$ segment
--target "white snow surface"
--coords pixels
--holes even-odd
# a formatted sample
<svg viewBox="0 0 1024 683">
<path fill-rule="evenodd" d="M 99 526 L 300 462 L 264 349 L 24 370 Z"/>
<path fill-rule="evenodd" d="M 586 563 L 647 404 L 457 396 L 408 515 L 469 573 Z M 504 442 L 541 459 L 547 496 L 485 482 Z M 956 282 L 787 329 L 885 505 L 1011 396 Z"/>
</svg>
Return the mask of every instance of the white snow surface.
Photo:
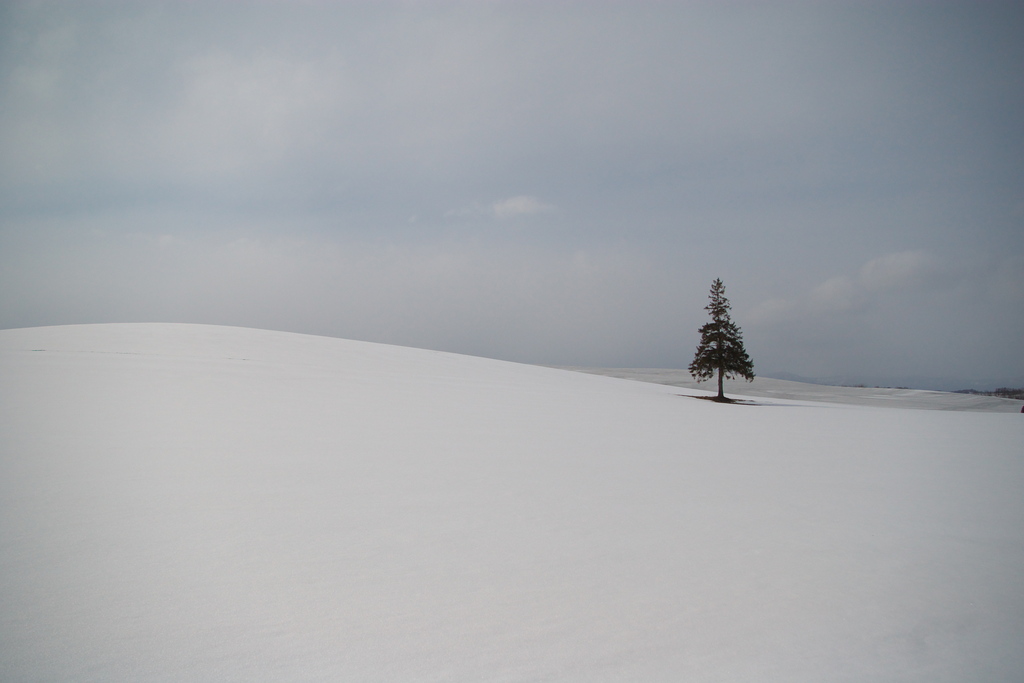
<svg viewBox="0 0 1024 683">
<path fill-rule="evenodd" d="M 1024 414 L 885 409 L 761 398 L 758 405 L 723 405 L 681 396 L 679 388 L 445 353 L 286 333 L 199 325 L 119 324 L 0 330 L 0 681 L 928 681 L 1021 681 L 1024 664 Z"/>
<path fill-rule="evenodd" d="M 727 397 L 736 394 L 752 397 L 779 398 L 859 405 L 936 410 L 1003 412 L 1020 413 L 1022 401 L 994 396 L 902 388 L 831 386 L 761 377 L 749 382 L 741 379 L 724 380 L 724 391 Z M 702 382 L 695 381 L 688 371 L 679 369 L 564 367 L 576 371 L 668 385 L 690 389 L 712 390 L 717 394 L 717 379 Z"/>
</svg>

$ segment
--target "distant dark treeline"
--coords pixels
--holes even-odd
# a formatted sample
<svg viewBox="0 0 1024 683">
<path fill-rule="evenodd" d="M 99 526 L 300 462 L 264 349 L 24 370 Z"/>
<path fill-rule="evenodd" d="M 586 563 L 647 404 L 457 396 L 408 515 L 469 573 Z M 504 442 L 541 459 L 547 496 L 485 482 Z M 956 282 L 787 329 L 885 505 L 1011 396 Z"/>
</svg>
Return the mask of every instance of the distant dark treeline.
<svg viewBox="0 0 1024 683">
<path fill-rule="evenodd" d="M 981 391 L 970 389 L 959 390 L 953 393 L 971 394 L 978 395 L 993 396 L 1012 399 L 1024 400 L 1024 388 L 1012 388 L 1003 387 L 990 391 Z"/>
</svg>

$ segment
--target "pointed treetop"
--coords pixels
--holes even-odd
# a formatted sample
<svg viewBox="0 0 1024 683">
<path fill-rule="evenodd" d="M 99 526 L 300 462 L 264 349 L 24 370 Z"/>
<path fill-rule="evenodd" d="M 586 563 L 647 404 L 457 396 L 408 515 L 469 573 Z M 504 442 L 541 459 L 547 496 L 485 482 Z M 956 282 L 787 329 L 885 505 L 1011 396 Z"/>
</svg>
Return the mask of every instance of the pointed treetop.
<svg viewBox="0 0 1024 683">
<path fill-rule="evenodd" d="M 715 279 L 712 285 L 709 296 L 710 301 L 705 308 L 711 315 L 714 320 L 720 321 L 728 317 L 728 312 L 731 308 L 731 304 L 725 296 L 725 289 L 724 284 L 721 279 Z"/>
</svg>

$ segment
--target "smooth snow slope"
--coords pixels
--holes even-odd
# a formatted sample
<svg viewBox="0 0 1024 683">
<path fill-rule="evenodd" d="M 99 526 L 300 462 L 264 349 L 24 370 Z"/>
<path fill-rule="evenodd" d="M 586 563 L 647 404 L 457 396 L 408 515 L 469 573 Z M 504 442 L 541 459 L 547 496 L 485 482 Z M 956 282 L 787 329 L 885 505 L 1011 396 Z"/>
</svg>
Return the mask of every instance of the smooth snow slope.
<svg viewBox="0 0 1024 683">
<path fill-rule="evenodd" d="M 802 405 L 723 405 L 681 397 L 671 387 L 427 351 L 275 332 L 206 326 L 138 324 L 0 330 L 0 681 L 30 681 L 1020 681 L 1024 668 L 1024 419 L 1021 415 Z"/>
</svg>

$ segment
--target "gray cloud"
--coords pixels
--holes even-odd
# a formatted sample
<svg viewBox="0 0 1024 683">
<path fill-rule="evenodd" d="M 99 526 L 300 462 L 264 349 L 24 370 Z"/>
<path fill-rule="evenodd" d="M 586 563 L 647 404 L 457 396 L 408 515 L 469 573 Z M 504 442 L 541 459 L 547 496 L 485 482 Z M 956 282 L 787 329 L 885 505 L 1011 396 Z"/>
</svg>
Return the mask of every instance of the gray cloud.
<svg viewBox="0 0 1024 683">
<path fill-rule="evenodd" d="M 798 317 L 817 317 L 823 314 L 842 314 L 854 311 L 865 311 L 887 297 L 935 286 L 942 287 L 955 284 L 958 275 L 950 272 L 948 267 L 926 251 L 919 250 L 886 254 L 866 262 L 855 276 L 837 275 L 818 284 L 796 300 L 773 298 L 762 302 L 750 311 L 754 323 L 773 324 L 789 322 Z"/>
<path fill-rule="evenodd" d="M 1020 330 L 1024 157 L 1021 14 L 1013 4 L 937 3 L 897 5 L 661 3 L 336 3 L 51 3 L 7 3 L 0 12 L 0 326 L 120 319 L 192 319 L 362 337 L 541 362 L 685 366 L 711 278 L 724 277 L 760 369 L 823 375 L 899 374 L 909 353 L 919 375 L 1024 379 L 1012 336 Z M 976 343 L 985 344 L 984 362 L 964 363 Z M 981 327 L 998 331 L 981 343 L 968 332 Z"/>
<path fill-rule="evenodd" d="M 942 260 L 923 250 L 885 254 L 866 263 L 854 274 L 833 276 L 793 298 L 768 298 L 749 309 L 750 329 L 768 348 L 766 356 L 777 367 L 795 367 L 801 364 L 810 374 L 853 382 L 931 385 L 927 388 L 970 388 L 969 383 L 999 382 L 1000 370 L 1013 378 L 1017 352 L 1009 341 L 1024 333 L 1024 320 L 1018 312 L 1024 310 L 1024 259 L 1015 257 L 957 264 Z M 835 356 L 843 356 L 843 362 L 836 363 Z"/>
<path fill-rule="evenodd" d="M 486 204 L 474 203 L 468 206 L 451 210 L 445 213 L 446 217 L 466 218 L 479 217 L 493 217 L 500 220 L 506 220 L 521 216 L 526 216 L 553 211 L 556 207 L 550 204 L 545 203 L 536 197 L 529 195 L 518 195 Z"/>
<path fill-rule="evenodd" d="M 194 321 L 258 327 L 270 327 L 489 355 L 531 362 L 600 364 L 610 359 L 644 358 L 649 363 L 673 351 L 686 332 L 679 319 L 666 319 L 662 312 L 677 301 L 678 284 L 665 273 L 650 274 L 650 261 L 642 254 L 596 249 L 556 252 L 527 245 L 488 245 L 462 242 L 435 244 L 340 243 L 329 238 L 292 236 L 271 232 L 256 238 L 225 233 L 197 235 L 96 231 L 85 235 L 70 233 L 65 244 L 22 244 L 18 250 L 24 266 L 4 262 L 0 310 L 23 326 L 48 322 L 38 318 L 59 311 L 65 322 L 132 320 Z M 113 273 L 104 265 L 112 257 L 122 263 Z"/>
</svg>

